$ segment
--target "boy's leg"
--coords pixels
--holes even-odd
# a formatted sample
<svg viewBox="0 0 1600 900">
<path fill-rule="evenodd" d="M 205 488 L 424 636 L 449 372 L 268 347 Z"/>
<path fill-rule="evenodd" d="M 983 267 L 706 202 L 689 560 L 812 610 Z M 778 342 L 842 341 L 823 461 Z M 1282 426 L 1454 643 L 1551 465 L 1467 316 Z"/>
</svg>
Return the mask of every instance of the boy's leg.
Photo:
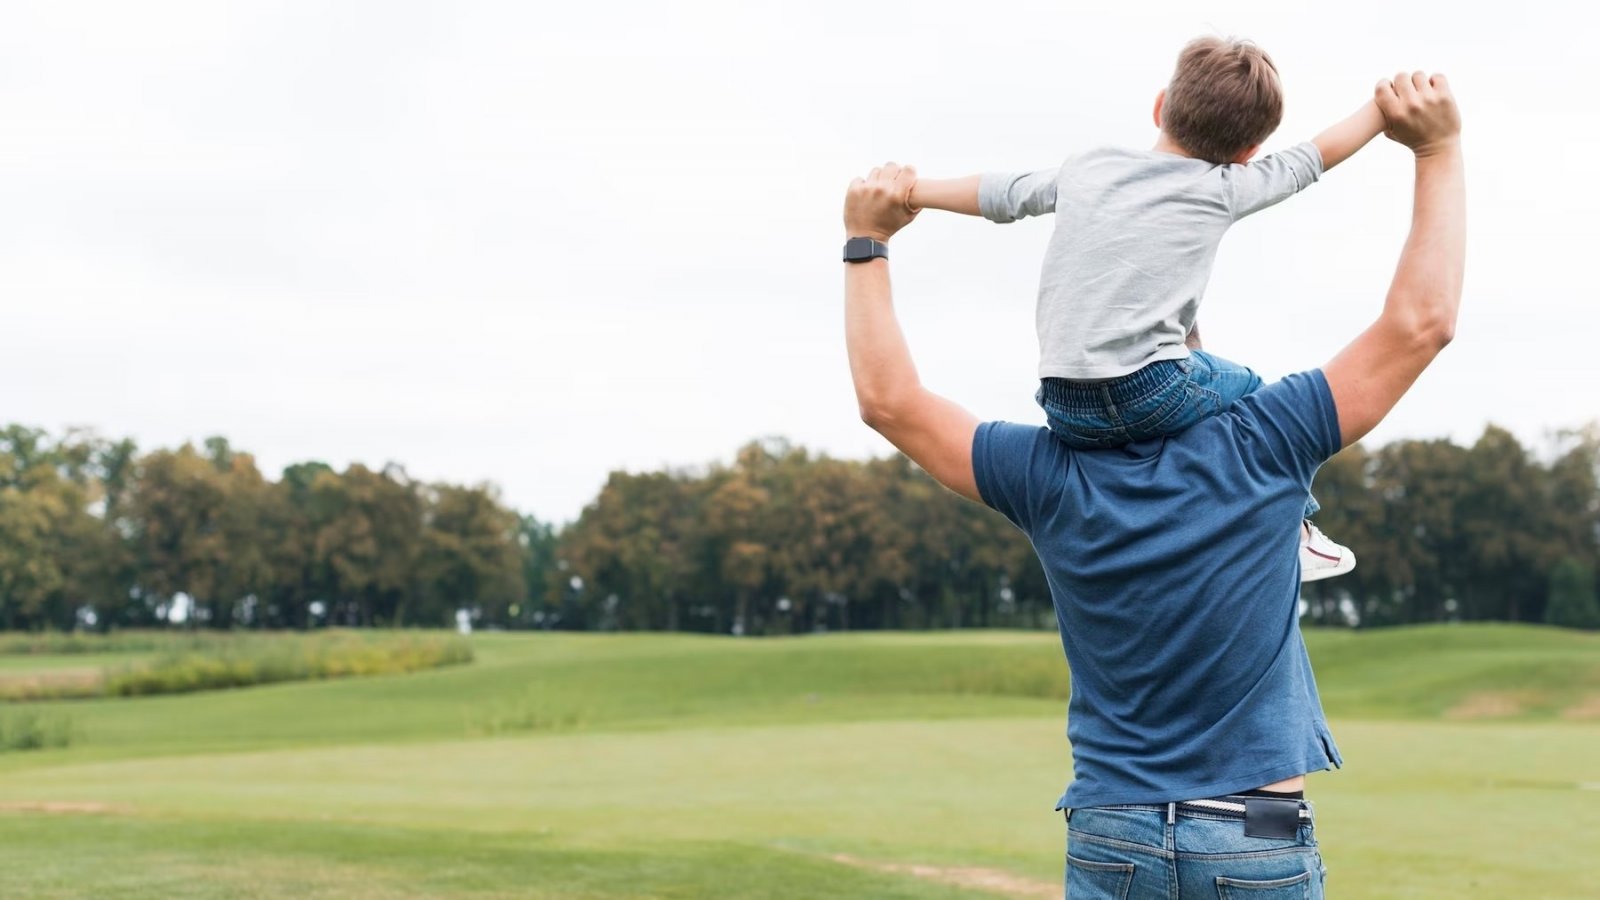
<svg viewBox="0 0 1600 900">
<path fill-rule="evenodd" d="M 1191 365 L 1191 377 L 1195 383 L 1218 394 L 1223 410 L 1229 407 L 1241 398 L 1260 388 L 1264 381 L 1252 370 L 1247 367 L 1216 356 L 1203 350 L 1192 350 L 1190 355 Z"/>
</svg>

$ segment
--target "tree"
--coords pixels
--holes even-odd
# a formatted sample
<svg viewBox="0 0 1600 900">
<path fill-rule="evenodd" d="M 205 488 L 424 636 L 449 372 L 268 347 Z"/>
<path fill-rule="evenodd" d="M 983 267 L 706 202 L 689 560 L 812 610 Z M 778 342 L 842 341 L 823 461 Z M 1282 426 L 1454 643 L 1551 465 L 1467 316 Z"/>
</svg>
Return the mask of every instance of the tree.
<svg viewBox="0 0 1600 900">
<path fill-rule="evenodd" d="M 773 550 L 772 493 L 762 482 L 769 479 L 775 458 L 761 442 L 753 442 L 738 450 L 733 468 L 713 471 L 707 482 L 699 532 L 700 556 L 703 560 L 703 577 L 696 581 L 718 599 L 713 630 L 722 632 L 724 619 L 731 621 L 730 631 L 740 634 L 768 633 L 779 613 L 772 598 L 762 597 L 772 577 Z M 760 602 L 770 598 L 774 603 Z"/>
<path fill-rule="evenodd" d="M 518 529 L 518 541 L 522 548 L 522 562 L 523 580 L 526 590 L 525 603 L 508 618 L 508 624 L 515 626 L 524 623 L 545 629 L 557 627 L 562 622 L 561 599 L 565 591 L 563 572 L 558 561 L 558 536 L 553 526 L 540 522 L 530 514 L 522 517 Z"/>
<path fill-rule="evenodd" d="M 1543 593 L 1543 573 L 1549 569 L 1539 559 L 1548 529 L 1544 513 L 1544 469 L 1533 462 L 1528 453 L 1508 430 L 1490 425 L 1464 456 L 1464 478 L 1456 505 L 1456 518 L 1462 544 L 1461 576 L 1454 586 L 1463 606 L 1462 617 L 1471 620 L 1535 620 Z"/>
<path fill-rule="evenodd" d="M 311 484 L 310 504 L 320 514 L 312 552 L 327 565 L 333 597 L 328 616 L 333 623 L 355 626 L 404 624 L 418 587 L 416 564 L 421 546 L 423 504 L 414 485 L 397 465 L 375 471 L 354 463 L 341 474 L 326 471 L 318 473 Z"/>
<path fill-rule="evenodd" d="M 230 554 L 241 546 L 235 534 L 240 516 L 229 509 L 230 493 L 227 474 L 187 443 L 175 451 L 159 450 L 142 457 L 129 503 L 133 530 L 132 538 L 140 573 L 140 586 L 153 598 L 168 603 L 181 593 L 192 599 L 186 626 L 193 628 L 208 622 L 221 627 L 232 621 L 229 614 L 241 580 Z"/>
<path fill-rule="evenodd" d="M 1446 440 L 1396 442 L 1378 450 L 1372 462 L 1372 488 L 1383 508 L 1382 521 L 1371 535 L 1372 544 L 1359 550 L 1357 567 L 1376 588 L 1361 598 L 1358 614 L 1362 626 L 1441 621 L 1451 618 L 1451 604 L 1463 576 L 1462 559 L 1465 551 L 1458 530 L 1456 509 L 1467 466 L 1465 450 Z"/>
<path fill-rule="evenodd" d="M 1555 456 L 1544 479 L 1545 492 L 1542 498 L 1542 521 L 1547 524 L 1548 534 L 1541 556 L 1541 570 L 1550 570 L 1564 558 L 1592 568 L 1600 568 L 1600 423 L 1581 430 L 1558 435 Z"/>
<path fill-rule="evenodd" d="M 333 577 L 325 556 L 318 552 L 317 535 L 333 516 L 332 502 L 328 494 L 319 494 L 313 489 L 319 477 L 326 475 L 337 480 L 337 473 L 323 462 L 306 462 L 287 466 L 262 506 L 263 531 L 268 537 L 267 563 L 272 569 L 266 607 L 261 620 L 264 626 L 306 629 L 312 626 L 312 605 L 319 602 L 329 606 L 334 592 Z"/>
<path fill-rule="evenodd" d="M 19 627 L 37 627 L 47 616 L 47 603 L 67 582 L 51 546 L 57 521 L 64 516 L 66 502 L 53 487 L 24 491 L 13 485 L 0 486 L 0 620 L 7 630 Z"/>
<path fill-rule="evenodd" d="M 105 443 L 84 432 L 71 432 L 59 441 L 52 441 L 41 431 L 17 426 L 0 429 L 0 621 L 7 627 L 72 629 L 78 622 L 80 611 L 89 612 L 96 594 L 115 594 L 120 558 L 117 538 L 91 510 L 101 505 L 98 466 Z"/>
<path fill-rule="evenodd" d="M 1596 591 L 1595 570 L 1573 559 L 1566 559 L 1557 564 L 1550 576 L 1551 584 L 1550 599 L 1545 611 L 1545 621 L 1552 625 L 1585 629 L 1600 629 L 1600 601 Z"/>
<path fill-rule="evenodd" d="M 594 624 L 604 630 L 675 627 L 695 568 L 689 552 L 694 536 L 689 529 L 696 518 L 699 499 L 689 478 L 673 472 L 635 474 L 616 472 L 611 474 L 596 501 L 584 509 L 577 522 L 563 533 L 561 556 L 571 566 L 571 573 L 583 582 L 586 605 L 593 607 Z"/>
<path fill-rule="evenodd" d="M 509 610 L 525 594 L 520 546 L 518 542 L 519 517 L 501 505 L 497 492 L 490 486 L 461 487 L 435 484 L 427 489 L 419 575 L 424 605 L 412 614 L 412 620 L 435 624 L 448 624 L 457 609 L 473 609 L 490 621 L 505 621 Z"/>
<path fill-rule="evenodd" d="M 104 440 L 88 436 L 87 440 L 92 448 L 91 469 L 88 480 L 91 514 L 98 507 L 98 520 L 75 554 L 90 565 L 77 573 L 75 591 L 94 612 L 95 623 L 101 628 L 143 626 L 154 625 L 150 609 L 136 596 L 137 561 L 131 538 L 136 530 L 129 503 L 137 476 L 139 455 L 137 445 L 131 440 Z"/>
</svg>

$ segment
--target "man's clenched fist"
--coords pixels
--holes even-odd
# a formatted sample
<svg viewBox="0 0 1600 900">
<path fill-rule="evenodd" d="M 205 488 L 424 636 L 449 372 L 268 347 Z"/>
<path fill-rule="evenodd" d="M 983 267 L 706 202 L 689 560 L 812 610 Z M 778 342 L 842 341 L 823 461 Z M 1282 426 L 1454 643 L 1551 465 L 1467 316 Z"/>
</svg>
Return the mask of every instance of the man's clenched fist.
<svg viewBox="0 0 1600 900">
<path fill-rule="evenodd" d="M 883 242 L 915 218 L 916 212 L 909 208 L 908 195 L 917 178 L 914 168 L 890 162 L 872 170 L 866 178 L 856 178 L 849 184 L 844 209 L 844 221 L 847 237 L 868 237 Z"/>
<path fill-rule="evenodd" d="M 1375 100 L 1387 123 L 1385 132 L 1388 137 L 1410 148 L 1419 156 L 1430 155 L 1455 144 L 1461 128 L 1458 108 L 1445 77 L 1440 74 L 1428 75 L 1419 71 L 1410 74 L 1400 73 L 1393 79 L 1380 80 L 1375 89 Z"/>
</svg>

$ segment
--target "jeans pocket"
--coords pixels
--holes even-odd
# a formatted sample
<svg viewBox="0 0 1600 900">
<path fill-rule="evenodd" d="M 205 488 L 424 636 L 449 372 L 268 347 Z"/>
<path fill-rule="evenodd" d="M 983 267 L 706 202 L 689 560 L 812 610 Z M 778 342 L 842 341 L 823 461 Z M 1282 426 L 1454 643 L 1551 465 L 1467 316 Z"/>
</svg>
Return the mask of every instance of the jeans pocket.
<svg viewBox="0 0 1600 900">
<path fill-rule="evenodd" d="M 1067 896 L 1075 900 L 1126 900 L 1134 876 L 1135 866 L 1131 863 L 1097 862 L 1079 859 L 1068 853 L 1067 858 L 1067 875 L 1066 880 Z"/>
<path fill-rule="evenodd" d="M 1217 876 L 1216 883 L 1220 900 L 1231 900 L 1247 898 L 1251 900 L 1307 900 L 1312 897 L 1311 886 L 1312 872 L 1306 871 L 1294 876 L 1269 880 L 1248 880 Z"/>
</svg>

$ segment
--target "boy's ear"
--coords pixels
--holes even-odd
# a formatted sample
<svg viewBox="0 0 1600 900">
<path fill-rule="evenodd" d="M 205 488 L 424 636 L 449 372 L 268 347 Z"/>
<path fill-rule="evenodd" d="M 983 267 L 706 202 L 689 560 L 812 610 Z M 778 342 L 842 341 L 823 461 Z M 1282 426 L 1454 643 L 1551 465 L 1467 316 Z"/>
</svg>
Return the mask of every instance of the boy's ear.
<svg viewBox="0 0 1600 900">
<path fill-rule="evenodd" d="M 1162 115 L 1166 91 L 1164 88 L 1159 91 L 1155 98 L 1152 116 L 1154 124 L 1158 129 L 1162 128 Z"/>
<path fill-rule="evenodd" d="M 1239 164 L 1247 163 L 1259 150 L 1261 146 L 1259 143 L 1243 150 L 1234 156 L 1229 162 Z"/>
</svg>

